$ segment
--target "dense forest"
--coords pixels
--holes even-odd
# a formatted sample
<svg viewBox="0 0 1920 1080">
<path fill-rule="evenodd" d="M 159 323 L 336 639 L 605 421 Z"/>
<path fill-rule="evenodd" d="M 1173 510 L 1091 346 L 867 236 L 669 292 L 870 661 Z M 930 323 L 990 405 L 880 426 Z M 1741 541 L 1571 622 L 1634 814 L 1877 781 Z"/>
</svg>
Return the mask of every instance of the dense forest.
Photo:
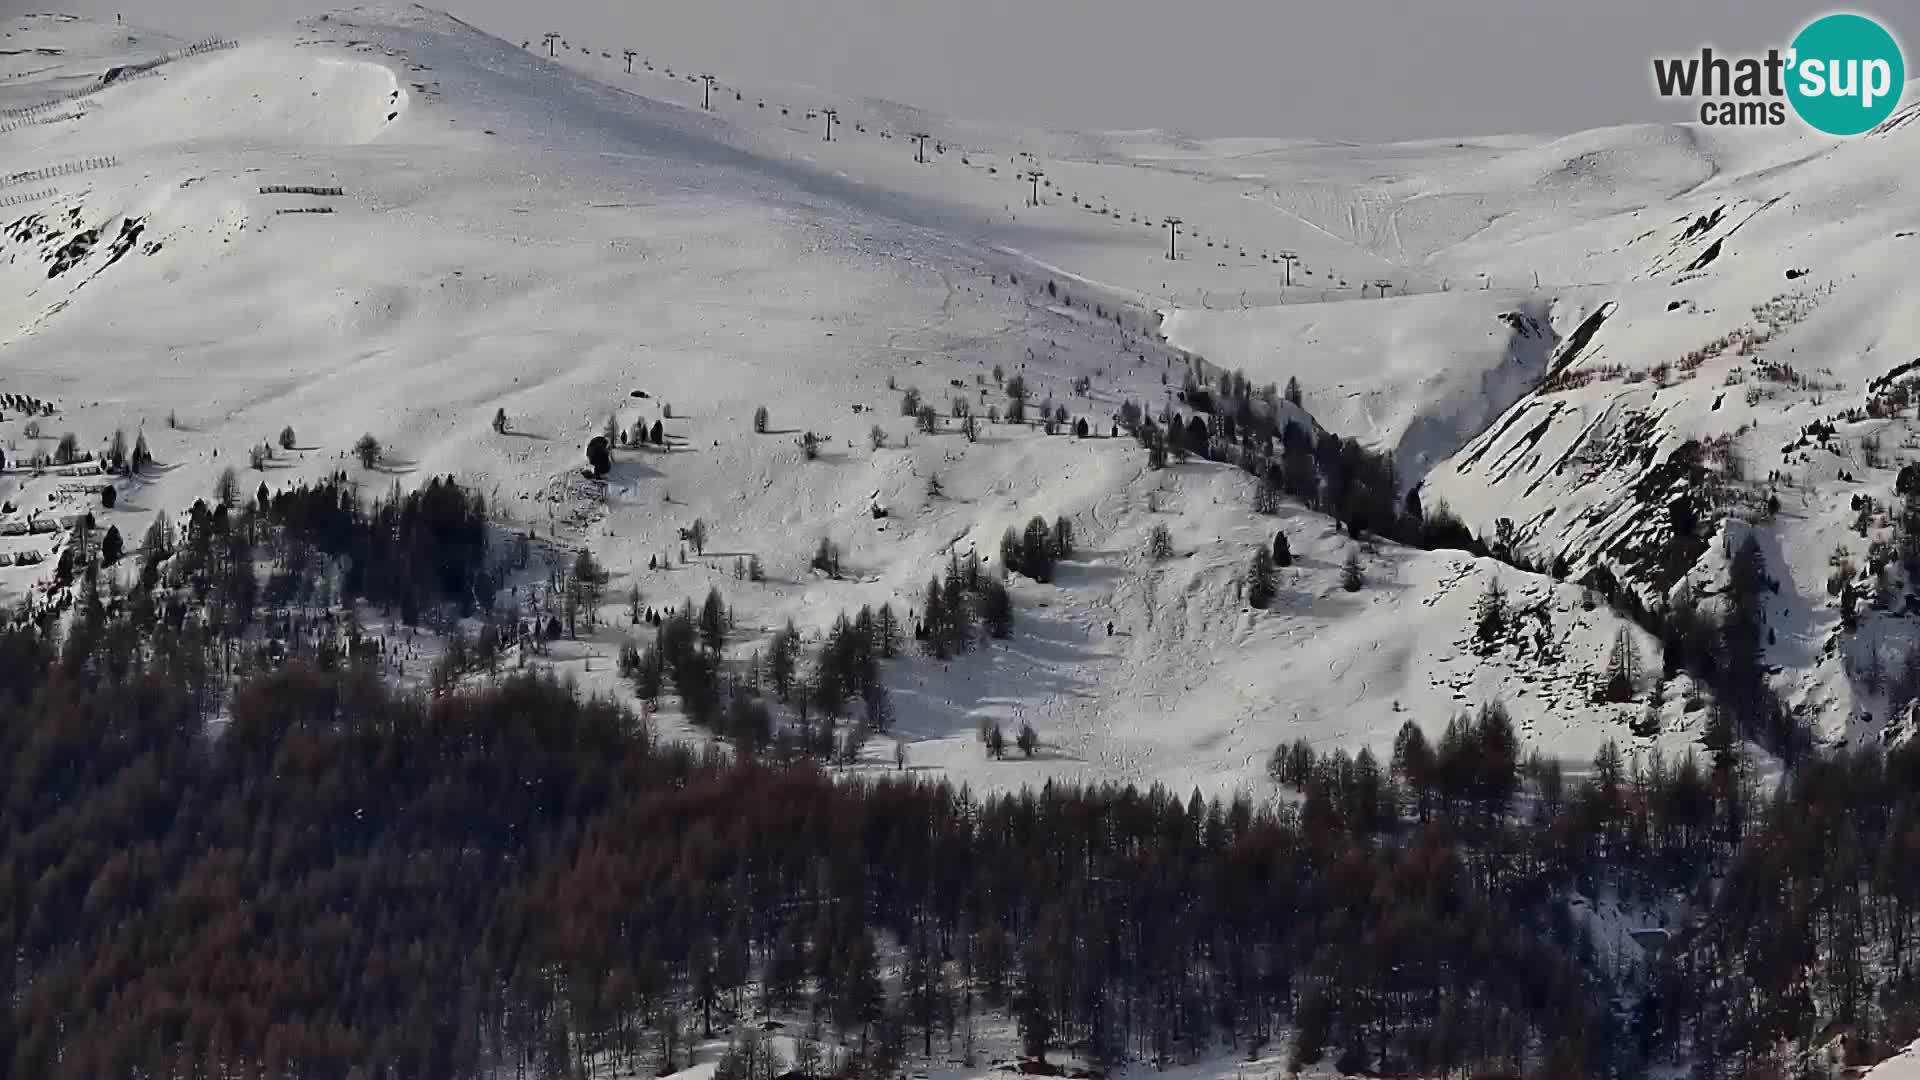
<svg viewBox="0 0 1920 1080">
<path fill-rule="evenodd" d="M 1412 726 L 1382 755 L 1277 751 L 1271 772 L 1299 798 L 1210 800 L 1160 790 L 1050 788 L 985 799 L 899 774 L 839 783 L 807 756 L 698 751 L 656 742 L 639 717 L 528 674 L 428 697 L 396 693 L 371 660 L 282 663 L 240 681 L 217 728 L 176 666 L 200 645 L 192 626 L 133 625 L 132 607 L 61 639 L 28 627 L 0 634 L 0 925 L 8 986 L 0 1033 L 13 1076 L 476 1076 L 500 1068 L 560 1077 L 617 1063 L 655 1071 L 686 1065 L 689 1041 L 769 1011 L 815 1018 L 827 1046 L 791 1068 L 806 1075 L 894 1076 L 908 1053 L 965 1054 L 977 1017 L 1010 1013 L 1031 1056 L 1070 1050 L 1097 1063 L 1174 1061 L 1264 1047 L 1358 1071 L 1567 1077 L 1641 1074 L 1654 1061 L 1693 1060 L 1701 1077 L 1784 1075 L 1821 1022 L 1841 1024 L 1862 1056 L 1912 1036 L 1920 887 L 1920 747 L 1810 759 L 1767 801 L 1738 766 L 1626 760 L 1610 748 L 1577 785 L 1549 763 L 1519 759 L 1514 728 L 1496 705 L 1459 720 L 1431 745 Z M 1691 891 L 1697 914 L 1650 972 L 1613 966 L 1564 898 L 1605 889 L 1641 897 Z"/>
</svg>

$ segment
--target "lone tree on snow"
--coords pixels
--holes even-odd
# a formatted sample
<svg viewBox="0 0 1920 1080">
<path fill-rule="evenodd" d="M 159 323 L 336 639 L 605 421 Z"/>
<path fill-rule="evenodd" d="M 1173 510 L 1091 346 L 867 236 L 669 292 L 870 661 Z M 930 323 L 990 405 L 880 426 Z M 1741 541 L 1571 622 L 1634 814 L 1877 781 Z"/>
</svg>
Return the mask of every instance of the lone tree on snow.
<svg viewBox="0 0 1920 1080">
<path fill-rule="evenodd" d="M 1174 553 L 1170 532 L 1164 524 L 1155 524 L 1151 534 L 1149 544 L 1149 557 L 1156 562 L 1164 561 L 1172 557 Z"/>
<path fill-rule="evenodd" d="M 753 415 L 753 429 L 756 434 L 765 434 L 769 426 L 769 413 L 765 406 L 758 406 Z"/>
<path fill-rule="evenodd" d="M 1274 564 L 1271 554 L 1265 547 L 1257 548 L 1246 580 L 1246 597 L 1250 606 L 1257 609 L 1267 609 L 1272 603 L 1276 594 L 1274 579 Z"/>
<path fill-rule="evenodd" d="M 497 409 L 491 423 L 492 429 L 499 434 L 504 434 L 508 426 L 508 419 L 503 407 Z"/>
<path fill-rule="evenodd" d="M 1341 583 L 1344 590 L 1350 592 L 1357 592 L 1364 586 L 1364 578 L 1359 559 L 1357 550 L 1350 550 L 1342 569 Z"/>
<path fill-rule="evenodd" d="M 983 722 L 981 730 L 981 741 L 990 757 L 997 760 L 1003 756 L 1005 748 L 1005 737 L 1002 729 L 997 721 Z"/>
<path fill-rule="evenodd" d="M 363 468 L 371 469 L 381 460 L 383 452 L 380 442 L 369 433 L 365 433 L 353 446 L 353 454 L 359 461 Z"/>
<path fill-rule="evenodd" d="M 278 443 L 283 450 L 292 450 L 297 445 L 297 441 L 294 429 L 290 426 L 286 426 L 279 432 Z"/>
<path fill-rule="evenodd" d="M 605 436 L 594 436 L 587 445 L 586 454 L 593 476 L 597 478 L 605 477 L 610 471 L 612 462 L 609 443 Z"/>
</svg>

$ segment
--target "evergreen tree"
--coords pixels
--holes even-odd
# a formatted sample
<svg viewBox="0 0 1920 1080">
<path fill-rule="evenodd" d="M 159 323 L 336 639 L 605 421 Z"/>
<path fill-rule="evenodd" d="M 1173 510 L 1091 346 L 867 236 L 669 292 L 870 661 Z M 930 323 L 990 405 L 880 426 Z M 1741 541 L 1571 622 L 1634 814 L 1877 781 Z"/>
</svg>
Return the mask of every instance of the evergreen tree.
<svg viewBox="0 0 1920 1080">
<path fill-rule="evenodd" d="M 1055 560 L 1067 560 L 1073 557 L 1075 548 L 1073 528 L 1069 519 L 1064 516 L 1058 516 L 1054 522 L 1051 555 Z"/>
<path fill-rule="evenodd" d="M 941 660 L 948 656 L 948 645 L 945 630 L 947 619 L 946 602 L 939 580 L 936 576 L 930 579 L 926 595 L 924 622 L 924 646 L 929 654 Z"/>
<path fill-rule="evenodd" d="M 1603 699 L 1610 702 L 1622 703 L 1630 701 L 1635 697 L 1639 675 L 1640 661 L 1637 649 L 1628 630 L 1621 628 L 1617 632 L 1608 657 L 1607 673 L 1602 690 Z"/>
<path fill-rule="evenodd" d="M 726 632 L 726 611 L 724 603 L 717 589 L 710 588 L 702 607 L 699 620 L 699 628 L 702 645 L 710 655 L 716 658 L 721 654 L 724 648 Z"/>
<path fill-rule="evenodd" d="M 1005 639 L 1011 636 L 1014 622 L 1014 614 L 1010 593 L 1004 581 L 990 575 L 983 578 L 980 587 L 980 616 L 986 632 L 995 639 Z"/>
<path fill-rule="evenodd" d="M 1053 579 L 1054 545 L 1053 535 L 1043 518 L 1036 515 L 1027 524 L 1021 539 L 1019 571 L 1037 582 L 1049 582 Z"/>
<path fill-rule="evenodd" d="M 883 603 L 874 618 L 874 634 L 871 648 L 873 653 L 883 659 L 892 659 L 897 656 L 902 636 L 898 620 L 890 604 Z"/>
<path fill-rule="evenodd" d="M 1358 592 L 1364 585 L 1365 581 L 1357 550 L 1350 550 L 1342 568 L 1341 583 L 1343 590 L 1350 592 Z"/>
<path fill-rule="evenodd" d="M 1032 758 L 1039 745 L 1038 735 L 1028 722 L 1023 721 L 1016 737 L 1016 744 L 1026 758 Z"/>
<path fill-rule="evenodd" d="M 981 735 L 983 744 L 989 757 L 995 760 L 999 760 L 1004 756 L 1005 744 L 1005 735 L 998 721 L 986 721 L 982 723 Z"/>
<path fill-rule="evenodd" d="M 230 510 L 238 504 L 238 480 L 234 469 L 230 466 L 223 469 L 217 480 L 214 494 L 216 505 Z"/>
<path fill-rule="evenodd" d="M 119 531 L 116 526 L 109 526 L 100 544 L 100 565 L 111 568 L 121 558 L 124 552 L 124 542 Z"/>
<path fill-rule="evenodd" d="M 1490 578 L 1476 605 L 1475 616 L 1475 638 L 1482 650 L 1489 649 L 1499 641 L 1506 630 L 1508 618 L 1508 608 L 1505 590 L 1497 578 Z"/>
<path fill-rule="evenodd" d="M 1165 561 L 1173 556 L 1174 552 L 1170 532 L 1164 524 L 1156 523 L 1150 535 L 1148 554 L 1150 559 L 1155 562 Z"/>
<path fill-rule="evenodd" d="M 1765 561 L 1755 538 L 1750 534 L 1741 542 L 1729 567 L 1725 610 L 1721 618 L 1719 660 L 1723 676 L 1720 696 L 1733 716 L 1755 718 L 1761 714 L 1766 693 L 1762 653 L 1764 633 L 1764 595 L 1767 585 Z M 1775 744 L 1769 747 L 1778 753 L 1782 748 Z"/>
<path fill-rule="evenodd" d="M 775 694 L 782 703 L 787 702 L 793 689 L 798 666 L 800 647 L 799 633 L 790 618 L 785 627 L 775 634 L 769 646 L 768 671 Z"/>
<path fill-rule="evenodd" d="M 840 576 L 841 568 L 839 548 L 829 538 L 821 537 L 810 565 L 814 569 L 836 579 Z"/>
<path fill-rule="evenodd" d="M 1263 546 L 1255 551 L 1245 584 L 1247 602 L 1254 608 L 1263 610 L 1270 606 L 1276 595 L 1274 564 L 1270 552 Z"/>
</svg>

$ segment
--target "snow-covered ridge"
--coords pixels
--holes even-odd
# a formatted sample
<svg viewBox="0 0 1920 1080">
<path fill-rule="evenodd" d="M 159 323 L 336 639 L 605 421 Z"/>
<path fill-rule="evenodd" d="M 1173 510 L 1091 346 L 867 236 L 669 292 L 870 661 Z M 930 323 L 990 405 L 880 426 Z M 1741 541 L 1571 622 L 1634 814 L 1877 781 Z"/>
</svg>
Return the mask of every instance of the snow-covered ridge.
<svg viewBox="0 0 1920 1080">
<path fill-rule="evenodd" d="M 0 109 L 95 85 L 57 120 L 0 133 L 0 154 L 45 174 L 0 214 L 0 388 L 54 404 L 52 414 L 0 409 L 9 521 L 87 508 L 128 534 L 208 493 L 221 469 L 288 424 L 302 447 L 244 480 L 280 485 L 346 468 L 369 490 L 455 473 L 519 526 L 593 553 L 652 607 L 725 592 L 744 654 L 790 618 L 810 634 L 865 602 L 911 612 L 950 551 L 995 553 L 1001 532 L 1037 516 L 1072 520 L 1082 550 L 1050 585 L 1016 581 L 1019 630 L 1008 645 L 944 663 L 902 660 L 887 669 L 911 762 L 992 787 L 1059 777 L 1263 789 L 1265 755 L 1282 740 L 1382 748 L 1409 718 L 1436 731 L 1458 709 L 1501 697 L 1540 750 L 1582 761 L 1606 738 L 1684 748 L 1699 717 L 1671 696 L 1659 734 L 1632 735 L 1646 703 L 1593 704 L 1593 683 L 1623 624 L 1578 589 L 1467 556 L 1379 546 L 1361 551 L 1369 586 L 1350 594 L 1338 582 L 1354 542 L 1303 509 L 1254 515 L 1249 477 L 1199 461 L 1156 472 L 1133 442 L 992 423 L 971 443 L 950 419 L 954 397 L 978 413 L 1005 405 L 995 368 L 1107 435 L 1123 400 L 1177 411 L 1186 355 L 1152 333 L 1164 309 L 1171 341 L 1262 383 L 1300 379 L 1314 420 L 1401 455 L 1404 473 L 1482 530 L 1511 515 L 1533 546 L 1561 542 L 1526 507 L 1558 498 L 1557 524 L 1626 483 L 1606 474 L 1558 491 L 1501 430 L 1512 410 L 1554 409 L 1541 378 L 1565 378 L 1638 348 L 1627 327 L 1682 326 L 1687 350 L 1732 330 L 1706 285 L 1794 202 L 1681 236 L 1712 205 L 1751 206 L 1778 192 L 1724 179 L 1755 160 L 1777 170 L 1801 150 L 1713 144 L 1666 128 L 1367 148 L 999 131 L 897 107 L 722 77 L 712 91 L 669 58 L 636 56 L 632 76 L 616 43 L 574 43 L 555 60 L 420 7 L 334 12 L 279 35 L 179 58 L 126 85 L 98 84 L 124 31 L 32 21 L 36 41 L 83 33 L 56 72 L 9 66 Z M 71 429 L 84 450 L 143 428 L 162 467 L 99 507 L 95 482 L 12 468 Z M 608 420 L 664 425 L 673 452 L 620 451 L 603 500 L 572 483 L 582 443 Z M 589 688 L 624 692 L 612 669 L 625 615 L 610 601 L 603 625 L 553 661 Z M 1239 597 L 1249 556 L 1279 529 L 1297 554 L 1273 611 L 1251 612 Z M 1528 613 L 1525 632 L 1481 655 L 1469 639 L 1478 598 L 1498 578 Z M 1034 760 L 985 761 L 973 737 L 981 720 L 1033 723 L 1044 743 Z M 1805 288 L 1823 319 L 1849 310 L 1820 254 L 1816 276 L 1770 283 L 1766 297 Z M 1605 408 L 1598 380 L 1572 392 L 1539 441 Z M 947 418 L 930 436 L 898 412 L 908 386 Z M 380 469 L 359 471 L 343 453 L 365 431 L 389 447 Z M 843 549 L 842 579 L 811 572 L 807 557 L 823 536 Z M 5 552 L 54 554 L 47 533 L 0 533 Z M 679 532 L 698 519 L 714 541 L 681 563 Z M 1814 157 L 1843 190 L 1865 198 L 1868 179 Z M 0 571 L 9 592 L 46 575 L 44 562 Z M 736 581 L 735 562 L 751 553 L 769 569 L 765 583 Z M 1713 267 L 1674 273 L 1713 240 L 1727 241 Z M 1163 523 L 1176 557 L 1150 560 L 1147 539 Z M 811 429 L 825 440 L 819 461 L 805 461 L 794 439 Z M 1676 280 L 1699 311 L 1661 308 Z M 129 57 L 179 48 L 144 37 Z M 1183 218 L 1168 261 L 1166 216 Z"/>
</svg>

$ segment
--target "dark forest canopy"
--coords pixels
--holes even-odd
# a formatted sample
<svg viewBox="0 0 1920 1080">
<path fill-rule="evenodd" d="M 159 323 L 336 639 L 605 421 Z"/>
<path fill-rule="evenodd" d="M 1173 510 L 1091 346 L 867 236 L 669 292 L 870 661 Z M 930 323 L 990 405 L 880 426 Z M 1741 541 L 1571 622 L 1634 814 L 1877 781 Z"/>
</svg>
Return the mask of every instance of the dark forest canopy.
<svg viewBox="0 0 1920 1080">
<path fill-rule="evenodd" d="M 56 645 L 30 630 L 0 633 L 0 953 L 16 992 L 0 1016 L 11 1076 L 247 1075 L 465 1077 L 518 1066 L 561 1076 L 584 1062 L 684 1067 L 688 1030 L 721 1032 L 767 1008 L 809 1011 L 851 1047 L 837 1068 L 851 1076 L 894 1076 L 907 1049 L 951 1048 L 969 1014 L 1011 1012 L 1031 1054 L 1070 1048 L 1102 1062 L 1176 1060 L 1270 1044 L 1295 1058 L 1356 1068 L 1574 1077 L 1640 1073 L 1694 1039 L 1720 1076 L 1804 1041 L 1838 1008 L 1868 1048 L 1911 1036 L 1918 861 L 1899 857 L 1920 839 L 1920 750 L 1810 760 L 1772 805 L 1693 760 L 1628 771 L 1616 754 L 1577 786 L 1548 764 L 1517 761 L 1512 727 L 1496 707 L 1459 722 L 1433 745 L 1405 732 L 1389 757 L 1276 753 L 1274 776 L 1303 794 L 1270 806 L 1134 789 L 1065 787 L 982 799 L 903 775 L 840 783 L 809 760 L 741 757 L 660 744 L 630 712 L 529 675 L 426 699 L 397 694 L 367 668 L 292 663 L 239 684 L 217 734 L 177 670 L 197 643 L 160 624 L 131 665 L 105 662 L 125 628 L 118 620 Z M 1703 879 L 1720 868 L 1727 887 L 1623 1016 L 1612 1005 L 1622 989 L 1563 900 L 1569 888 L 1656 892 Z"/>
</svg>

